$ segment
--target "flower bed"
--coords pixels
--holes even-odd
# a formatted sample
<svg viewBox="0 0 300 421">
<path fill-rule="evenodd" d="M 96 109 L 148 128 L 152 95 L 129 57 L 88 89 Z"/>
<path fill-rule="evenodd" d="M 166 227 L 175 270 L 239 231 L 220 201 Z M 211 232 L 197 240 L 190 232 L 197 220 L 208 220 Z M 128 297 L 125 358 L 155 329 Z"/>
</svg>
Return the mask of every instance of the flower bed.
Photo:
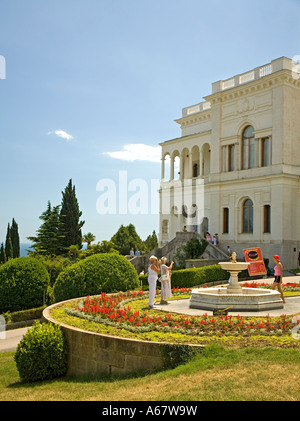
<svg viewBox="0 0 300 421">
<path fill-rule="evenodd" d="M 294 283 L 296 282 L 292 283 L 286 283 L 282 284 L 282 288 L 283 292 L 296 292 L 300 293 L 300 283 Z M 259 283 L 255 281 L 251 281 L 253 282 L 245 282 L 243 283 L 243 287 L 260 288 L 271 289 L 272 284 L 268 283 L 263 283 L 265 282 Z"/>
<path fill-rule="evenodd" d="M 236 316 L 226 316 L 222 315 L 218 317 L 209 316 L 205 314 L 201 316 L 192 316 L 172 314 L 156 311 L 135 310 L 131 308 L 129 304 L 136 300 L 146 300 L 148 297 L 148 292 L 140 291 L 127 291 L 129 292 L 108 295 L 104 293 L 93 297 L 89 296 L 84 299 L 74 308 L 66 308 L 65 310 L 68 314 L 92 321 L 101 323 L 134 332 L 148 332 L 152 331 L 167 332 L 175 332 L 195 336 L 224 336 L 277 335 L 290 335 L 293 325 L 291 317 L 284 315 L 274 318 L 267 317 L 259 318 Z M 190 293 L 190 289 L 184 288 L 180 289 L 173 289 L 173 294 L 185 294 Z"/>
</svg>

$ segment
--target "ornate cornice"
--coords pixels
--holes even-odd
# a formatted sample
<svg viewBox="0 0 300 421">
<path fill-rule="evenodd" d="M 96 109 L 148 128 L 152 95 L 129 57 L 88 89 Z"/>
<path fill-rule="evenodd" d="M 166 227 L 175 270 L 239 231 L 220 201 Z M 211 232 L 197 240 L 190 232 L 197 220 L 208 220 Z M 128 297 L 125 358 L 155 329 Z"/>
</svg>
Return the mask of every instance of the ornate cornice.
<svg viewBox="0 0 300 421">
<path fill-rule="evenodd" d="M 254 94 L 260 91 L 271 89 L 277 85 L 280 86 L 286 85 L 298 88 L 300 88 L 300 78 L 298 79 L 294 78 L 292 71 L 286 69 L 279 71 L 263 77 L 263 78 L 246 83 L 245 84 L 230 88 L 204 97 L 205 100 L 210 102 L 212 106 L 239 98 L 244 97 L 250 94 Z"/>
</svg>

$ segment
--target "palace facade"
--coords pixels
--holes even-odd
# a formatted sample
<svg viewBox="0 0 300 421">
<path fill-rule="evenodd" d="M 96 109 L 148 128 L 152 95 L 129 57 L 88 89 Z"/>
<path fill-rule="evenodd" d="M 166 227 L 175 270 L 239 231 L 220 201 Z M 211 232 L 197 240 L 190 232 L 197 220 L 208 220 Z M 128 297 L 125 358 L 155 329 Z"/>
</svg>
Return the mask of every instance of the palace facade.
<svg viewBox="0 0 300 421">
<path fill-rule="evenodd" d="M 161 143 L 162 151 L 162 168 L 160 194 L 160 229 L 159 238 L 161 247 L 174 238 L 176 233 L 184 230 L 197 232 L 203 235 L 208 231 L 212 236 L 217 232 L 220 242 L 219 246 L 224 252 L 229 245 L 232 251 L 236 251 L 239 258 L 243 258 L 243 249 L 253 247 L 261 247 L 264 258 L 269 258 L 272 263 L 272 254 L 279 254 L 285 268 L 297 268 L 300 245 L 300 81 L 299 74 L 295 72 L 294 62 L 289 58 L 281 57 L 268 64 L 228 79 L 212 83 L 212 92 L 198 104 L 183 108 L 181 118 L 174 120 L 181 126 L 181 136 Z"/>
</svg>

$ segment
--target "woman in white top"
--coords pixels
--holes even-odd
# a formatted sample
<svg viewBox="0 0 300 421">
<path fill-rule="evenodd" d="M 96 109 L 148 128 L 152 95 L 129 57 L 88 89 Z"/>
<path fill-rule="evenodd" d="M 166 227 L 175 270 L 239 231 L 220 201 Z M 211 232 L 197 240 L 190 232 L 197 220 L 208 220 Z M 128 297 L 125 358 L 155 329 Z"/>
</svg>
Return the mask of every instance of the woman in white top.
<svg viewBox="0 0 300 421">
<path fill-rule="evenodd" d="M 161 300 L 160 304 L 168 304 L 166 300 L 172 296 L 171 287 L 170 272 L 173 266 L 174 262 L 172 261 L 169 267 L 166 264 L 167 259 L 166 257 L 162 257 L 161 262 Z"/>
<path fill-rule="evenodd" d="M 156 285 L 158 277 L 158 272 L 159 274 L 160 270 L 157 257 L 155 256 L 151 256 L 149 260 L 150 260 L 150 263 L 148 269 L 149 276 L 148 274 L 149 294 L 149 309 L 153 308 L 156 291 Z"/>
</svg>

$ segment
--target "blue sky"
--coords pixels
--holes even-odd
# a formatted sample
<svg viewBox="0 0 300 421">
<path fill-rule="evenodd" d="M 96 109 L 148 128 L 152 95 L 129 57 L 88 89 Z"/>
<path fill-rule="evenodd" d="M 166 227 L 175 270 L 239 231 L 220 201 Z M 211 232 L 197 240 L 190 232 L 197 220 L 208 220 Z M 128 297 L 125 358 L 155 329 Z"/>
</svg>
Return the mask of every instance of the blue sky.
<svg viewBox="0 0 300 421">
<path fill-rule="evenodd" d="M 21 242 L 27 242 L 26 237 L 34 235 L 40 224 L 39 216 L 46 209 L 48 200 L 54 205 L 61 204 L 61 193 L 72 178 L 85 223 L 83 233 L 92 232 L 98 241 L 109 240 L 121 224 L 133 223 L 143 240 L 159 227 L 158 213 L 150 211 L 151 200 L 154 208 L 157 204 L 157 197 L 151 197 L 150 180 L 160 180 L 159 143 L 180 136 L 180 127 L 173 121 L 181 116 L 181 108 L 200 102 L 211 90 L 211 83 L 246 71 L 282 56 L 292 57 L 300 54 L 300 2 L 296 0 L 230 0 L 225 2 L 216 0 L 2 0 L 0 10 L 0 56 L 5 58 L 6 78 L 0 80 L 0 242 L 5 241 L 7 225 L 14 217 L 18 224 Z M 117 196 L 137 179 L 143 179 L 145 188 L 145 199 L 149 205 L 149 213 L 119 212 L 118 205 L 115 214 L 101 214 L 97 208 L 97 200 L 104 193 L 96 190 L 100 180 L 110 180 L 115 184 Z M 127 201 L 136 193 L 128 187 Z"/>
</svg>

